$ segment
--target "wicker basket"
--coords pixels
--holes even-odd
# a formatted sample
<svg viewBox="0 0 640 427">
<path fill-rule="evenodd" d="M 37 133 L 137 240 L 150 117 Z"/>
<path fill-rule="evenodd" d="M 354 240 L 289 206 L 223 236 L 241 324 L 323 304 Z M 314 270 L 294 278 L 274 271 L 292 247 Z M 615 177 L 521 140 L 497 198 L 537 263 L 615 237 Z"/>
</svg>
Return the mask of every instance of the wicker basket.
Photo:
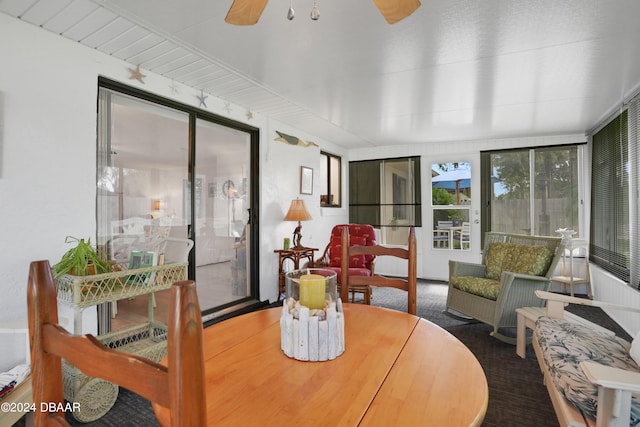
<svg viewBox="0 0 640 427">
<path fill-rule="evenodd" d="M 174 282 L 187 279 L 187 263 L 172 263 L 162 265 L 128 270 L 126 265 L 115 265 L 118 271 L 90 276 L 81 276 L 63 275 L 56 279 L 57 296 L 58 302 L 72 307 L 76 312 L 75 333 L 81 333 L 81 310 L 95 305 L 143 295 L 170 288 Z M 76 420 L 83 422 L 95 421 L 105 415 L 115 403 L 118 393 L 118 386 L 101 379 L 86 376 L 75 367 L 65 362 L 63 366 L 63 380 L 64 396 L 67 401 L 79 404 L 79 409 L 72 412 Z M 149 321 L 129 328 L 101 335 L 97 337 L 104 344 L 119 351 L 144 357 L 159 362 L 166 354 L 166 326 L 153 322 L 153 310 L 150 305 Z"/>
<path fill-rule="evenodd" d="M 119 271 L 89 276 L 83 276 L 63 275 L 56 279 L 57 295 L 58 301 L 75 308 L 85 308 L 99 304 L 133 297 L 170 288 L 174 281 L 187 280 L 187 263 L 172 263 L 161 265 L 129 270 L 123 265 L 117 265 Z"/>
<path fill-rule="evenodd" d="M 79 403 L 78 408 L 72 412 L 75 419 L 81 422 L 89 422 L 94 421 L 102 417 L 112 408 L 116 401 L 119 389 L 117 385 L 98 378 L 88 377 L 76 368 L 65 361 L 63 365 L 63 381 L 64 397 L 68 402 Z M 167 329 L 165 325 L 150 322 L 145 324 L 135 326 L 130 328 L 99 336 L 98 340 L 107 346 L 122 352 L 141 356 L 157 362 L 161 361 L 166 354 L 167 348 Z"/>
</svg>

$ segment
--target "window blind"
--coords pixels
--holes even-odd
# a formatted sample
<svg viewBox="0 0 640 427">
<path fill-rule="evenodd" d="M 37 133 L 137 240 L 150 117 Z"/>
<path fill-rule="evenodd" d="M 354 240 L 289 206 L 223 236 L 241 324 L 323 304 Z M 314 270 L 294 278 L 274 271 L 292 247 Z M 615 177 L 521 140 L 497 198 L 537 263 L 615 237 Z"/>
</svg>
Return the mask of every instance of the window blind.
<svg viewBox="0 0 640 427">
<path fill-rule="evenodd" d="M 640 189 L 640 94 L 630 101 L 628 112 L 630 167 L 631 178 L 630 185 L 631 202 L 630 223 L 631 242 L 630 247 L 632 256 L 630 264 L 631 274 L 631 284 L 640 290 L 640 196 L 639 198 Z"/>
<path fill-rule="evenodd" d="M 590 238 L 590 260 L 627 283 L 630 279 L 630 238 L 629 205 L 630 171 L 627 124 L 628 120 L 628 111 L 624 111 L 593 136 L 592 141 L 592 184 Z"/>
</svg>

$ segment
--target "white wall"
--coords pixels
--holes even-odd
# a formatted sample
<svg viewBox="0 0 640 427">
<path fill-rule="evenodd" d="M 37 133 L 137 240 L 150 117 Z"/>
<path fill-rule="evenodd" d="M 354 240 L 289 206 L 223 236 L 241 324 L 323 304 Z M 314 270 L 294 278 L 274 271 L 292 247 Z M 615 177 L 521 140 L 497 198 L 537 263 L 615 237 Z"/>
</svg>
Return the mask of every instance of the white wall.
<svg viewBox="0 0 640 427">
<path fill-rule="evenodd" d="M 0 114 L 1 139 L 0 154 L 2 161 L 0 168 L 0 237 L 0 270 L 2 274 L 0 285 L 3 297 L 0 301 L 0 321 L 26 318 L 26 286 L 29 262 L 33 260 L 59 258 L 65 250 L 65 235 L 87 237 L 95 234 L 96 79 L 100 68 L 115 70 L 102 64 L 98 54 L 0 13 L 0 56 L 2 63 L 0 70 L 0 93 L 3 99 Z"/>
<path fill-rule="evenodd" d="M 130 79 L 128 68 L 134 66 L 11 17 L 0 14 L 0 164 L 0 325 L 26 322 L 26 290 L 29 262 L 42 259 L 55 263 L 68 248 L 64 241 L 66 236 L 88 237 L 96 235 L 95 195 L 97 79 L 102 76 L 196 107 L 199 90 L 178 85 L 178 94 L 171 92 L 171 81 L 144 70 L 145 85 Z M 257 114 L 247 120 L 245 107 L 233 105 L 229 114 L 223 101 L 209 93 L 208 111 L 260 128 L 260 224 L 260 298 L 274 300 L 277 295 L 277 258 L 272 250 L 281 247 L 283 238 L 291 235 L 296 225 L 282 221 L 292 199 L 299 196 L 305 199 L 314 219 L 303 225 L 303 242 L 309 246 L 325 245 L 333 222 L 346 222 L 346 208 L 324 214 L 319 208 L 319 149 L 326 149 L 338 155 L 345 155 L 344 150 L 296 129 L 291 129 Z M 275 141 L 275 129 L 318 143 L 320 147 L 301 148 Z M 299 191 L 300 169 L 302 165 L 314 168 L 314 191 L 312 196 L 300 196 Z M 85 331 L 95 330 L 95 317 L 85 311 Z"/>
<path fill-rule="evenodd" d="M 590 270 L 594 296 L 595 300 L 605 301 L 610 303 L 634 307 L 640 307 L 640 292 L 604 270 L 592 264 Z M 633 337 L 640 332 L 640 316 L 636 313 L 619 310 L 609 309 L 604 309 L 605 312 Z"/>
<path fill-rule="evenodd" d="M 328 242 L 331 229 L 335 224 L 349 221 L 347 208 L 321 208 L 319 204 L 320 186 L 320 148 L 339 156 L 345 155 L 345 150 L 325 142 L 323 143 L 302 131 L 293 129 L 269 120 L 264 131 L 268 135 L 275 135 L 275 130 L 296 136 L 305 141 L 313 141 L 322 147 L 306 147 L 294 146 L 267 138 L 261 148 L 260 176 L 261 204 L 261 223 L 260 262 L 261 298 L 273 300 L 277 299 L 277 283 L 278 257 L 273 250 L 282 248 L 284 237 L 291 238 L 297 223 L 283 221 L 292 200 L 299 198 L 303 200 L 313 219 L 302 223 L 302 237 L 301 241 L 304 246 L 318 248 L 317 257 L 321 254 Z M 313 195 L 300 194 L 300 166 L 313 167 Z M 346 163 L 343 158 L 343 176 L 346 176 Z M 343 184 L 343 196 L 346 191 Z"/>
</svg>

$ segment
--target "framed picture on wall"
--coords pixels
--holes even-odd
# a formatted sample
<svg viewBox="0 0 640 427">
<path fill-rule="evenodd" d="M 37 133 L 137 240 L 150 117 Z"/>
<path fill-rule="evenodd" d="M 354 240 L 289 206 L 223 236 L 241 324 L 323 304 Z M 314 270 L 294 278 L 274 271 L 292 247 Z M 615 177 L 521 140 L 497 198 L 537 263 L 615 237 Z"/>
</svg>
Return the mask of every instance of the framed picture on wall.
<svg viewBox="0 0 640 427">
<path fill-rule="evenodd" d="M 311 195 L 313 190 L 313 169 L 305 166 L 301 166 L 300 190 L 300 194 L 307 194 Z"/>
</svg>

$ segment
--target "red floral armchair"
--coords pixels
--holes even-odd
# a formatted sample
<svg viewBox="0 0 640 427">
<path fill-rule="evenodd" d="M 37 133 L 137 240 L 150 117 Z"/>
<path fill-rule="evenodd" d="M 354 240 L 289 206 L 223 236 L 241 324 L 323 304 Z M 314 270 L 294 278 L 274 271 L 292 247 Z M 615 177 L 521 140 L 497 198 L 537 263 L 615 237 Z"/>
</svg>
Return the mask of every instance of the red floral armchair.
<svg viewBox="0 0 640 427">
<path fill-rule="evenodd" d="M 342 245 L 341 240 L 343 227 L 347 225 L 349 228 L 350 246 L 354 245 L 371 246 L 376 245 L 376 236 L 375 229 L 370 225 L 366 224 L 340 224 L 333 227 L 331 234 L 329 243 L 325 249 L 321 257 L 312 263 L 314 267 L 331 269 L 338 274 L 338 284 L 340 284 L 341 270 L 341 259 Z M 357 255 L 351 257 L 349 261 L 349 276 L 371 276 L 374 271 L 375 256 L 369 255 Z M 370 286 L 365 288 L 350 287 L 353 302 L 355 292 L 366 293 L 370 293 Z"/>
</svg>

